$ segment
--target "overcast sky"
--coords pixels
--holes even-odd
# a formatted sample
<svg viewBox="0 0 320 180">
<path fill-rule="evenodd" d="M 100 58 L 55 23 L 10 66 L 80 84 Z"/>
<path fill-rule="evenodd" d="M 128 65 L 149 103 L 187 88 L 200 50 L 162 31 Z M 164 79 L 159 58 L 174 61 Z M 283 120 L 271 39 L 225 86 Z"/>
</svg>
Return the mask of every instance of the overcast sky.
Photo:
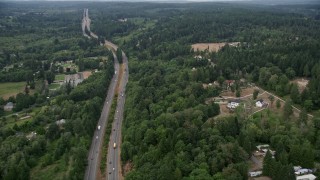
<svg viewBox="0 0 320 180">
<path fill-rule="evenodd" d="M 118 1 L 127 2 L 246 2 L 268 4 L 297 4 L 318 3 L 316 4 L 320 3 L 320 0 L 0 0 L 0 2 L 3 1 L 27 1 L 85 1 L 89 2 L 98 1 L 109 1 L 120 2 Z"/>
</svg>

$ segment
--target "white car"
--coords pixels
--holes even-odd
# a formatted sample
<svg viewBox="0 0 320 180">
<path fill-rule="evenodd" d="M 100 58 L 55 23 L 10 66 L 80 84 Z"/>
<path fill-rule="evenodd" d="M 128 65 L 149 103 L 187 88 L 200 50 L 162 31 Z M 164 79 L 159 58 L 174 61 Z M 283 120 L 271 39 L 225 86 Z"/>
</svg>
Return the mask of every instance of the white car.
<svg viewBox="0 0 320 180">
<path fill-rule="evenodd" d="M 96 136 L 96 139 L 98 139 L 98 136 Z"/>
</svg>

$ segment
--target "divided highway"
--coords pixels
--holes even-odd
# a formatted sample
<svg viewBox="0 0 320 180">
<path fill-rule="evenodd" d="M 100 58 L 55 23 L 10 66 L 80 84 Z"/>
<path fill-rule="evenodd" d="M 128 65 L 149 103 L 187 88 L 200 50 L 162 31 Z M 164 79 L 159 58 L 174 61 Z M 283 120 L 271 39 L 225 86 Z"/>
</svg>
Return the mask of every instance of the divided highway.
<svg viewBox="0 0 320 180">
<path fill-rule="evenodd" d="M 108 41 L 105 41 L 104 46 L 111 50 L 113 52 L 114 60 L 114 65 L 115 73 L 110 84 L 98 124 L 93 136 L 92 141 L 88 155 L 88 165 L 85 174 L 85 180 L 96 180 L 100 168 L 100 162 L 101 152 L 103 144 L 103 139 L 105 132 L 106 126 L 111 108 L 112 102 L 117 88 L 118 90 L 118 95 L 117 104 L 114 121 L 112 125 L 112 130 L 109 143 L 107 159 L 107 179 L 111 180 L 112 179 L 119 180 L 117 179 L 122 178 L 121 173 L 120 153 L 121 137 L 121 126 L 123 117 L 123 113 L 125 100 L 125 88 L 128 81 L 128 60 L 124 52 L 122 52 L 122 60 L 123 62 L 121 70 L 115 52 L 117 50 L 118 46 Z M 90 31 L 90 21 L 88 14 L 88 9 L 85 8 L 82 23 L 82 28 L 84 36 L 90 38 L 92 37 L 97 39 L 99 37 Z M 85 32 L 86 28 L 90 34 L 89 37 Z"/>
<path fill-rule="evenodd" d="M 110 112 L 113 98 L 114 98 L 115 91 L 118 79 L 118 75 L 114 75 L 111 82 L 110 83 L 106 98 L 103 107 L 100 118 L 98 122 L 98 125 L 95 131 L 93 136 L 92 141 L 88 155 L 88 164 L 85 175 L 85 179 L 88 180 L 93 180 L 97 179 L 97 175 L 100 165 L 100 155 L 102 148 L 103 143 L 103 139 L 105 132 L 106 126 Z M 119 64 L 115 56 L 115 61 L 114 65 L 115 67 L 115 71 L 119 72 Z M 99 131 L 98 126 L 100 126 L 100 130 Z"/>
<path fill-rule="evenodd" d="M 127 57 L 123 51 L 122 54 L 122 61 L 123 59 L 122 68 L 122 75 L 120 80 L 119 78 L 119 90 L 118 94 L 116 112 L 115 111 L 114 121 L 112 125 L 112 131 L 110 136 L 109 147 L 108 145 L 107 166 L 107 179 L 110 180 L 115 180 L 124 179 L 122 178 L 121 167 L 120 149 L 121 141 L 121 130 L 123 118 L 125 99 L 125 90 L 129 75 L 128 66 L 128 61 Z"/>
</svg>

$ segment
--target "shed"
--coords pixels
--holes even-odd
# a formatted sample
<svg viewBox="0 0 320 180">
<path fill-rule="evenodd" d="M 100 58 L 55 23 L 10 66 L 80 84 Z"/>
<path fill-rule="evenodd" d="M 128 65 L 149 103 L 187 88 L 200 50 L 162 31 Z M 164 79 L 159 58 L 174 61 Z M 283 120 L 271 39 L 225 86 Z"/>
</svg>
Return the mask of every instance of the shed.
<svg viewBox="0 0 320 180">
<path fill-rule="evenodd" d="M 8 102 L 4 107 L 4 111 L 12 111 L 13 107 L 13 103 L 12 102 Z"/>
</svg>

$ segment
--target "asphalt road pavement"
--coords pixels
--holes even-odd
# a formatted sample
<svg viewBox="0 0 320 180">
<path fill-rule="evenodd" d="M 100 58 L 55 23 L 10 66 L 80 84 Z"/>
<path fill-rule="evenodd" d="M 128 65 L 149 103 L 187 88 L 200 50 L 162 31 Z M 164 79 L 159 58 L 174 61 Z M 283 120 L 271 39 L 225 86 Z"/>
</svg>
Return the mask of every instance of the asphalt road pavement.
<svg viewBox="0 0 320 180">
<path fill-rule="evenodd" d="M 121 166 L 120 152 L 121 144 L 121 130 L 124 110 L 125 98 L 125 90 L 129 75 L 128 66 L 128 61 L 127 57 L 123 51 L 122 55 L 123 63 L 123 73 L 121 77 L 119 86 L 119 95 L 118 93 L 116 112 L 115 111 L 114 121 L 112 125 L 112 131 L 110 135 L 110 139 L 108 148 L 107 163 L 107 179 L 110 180 L 118 180 L 122 179 Z M 116 145 L 115 147 L 113 146 Z"/>
<path fill-rule="evenodd" d="M 97 178 L 97 174 L 100 162 L 100 152 L 102 148 L 103 142 L 103 137 L 105 133 L 106 126 L 111 108 L 112 103 L 112 99 L 114 98 L 115 91 L 118 79 L 118 74 L 115 74 L 113 77 L 108 89 L 107 96 L 105 100 L 104 104 L 98 124 L 93 136 L 91 145 L 88 156 L 88 164 L 85 175 L 85 179 L 90 180 L 94 180 Z M 119 72 L 119 64 L 115 55 L 114 67 L 115 65 L 115 71 Z M 100 130 L 98 130 L 98 126 L 100 126 Z"/>
<path fill-rule="evenodd" d="M 115 73 L 109 86 L 107 94 L 98 124 L 93 136 L 92 141 L 88 155 L 88 165 L 86 169 L 85 176 L 85 180 L 96 180 L 98 171 L 100 166 L 100 158 L 106 126 L 108 121 L 109 114 L 111 109 L 112 101 L 114 97 L 118 81 L 120 81 L 119 88 L 116 111 L 114 116 L 115 118 L 112 124 L 112 130 L 111 134 L 108 148 L 107 163 L 107 179 L 111 180 L 112 179 L 118 180 L 118 179 L 122 178 L 121 173 L 120 144 L 121 146 L 121 128 L 123 117 L 124 106 L 125 100 L 125 88 L 128 81 L 129 70 L 128 69 L 128 61 L 127 57 L 123 51 L 122 54 L 123 66 L 124 70 L 120 72 L 120 67 L 115 53 L 118 47 L 118 46 L 106 40 L 104 44 L 105 47 L 112 50 L 115 61 L 114 62 L 114 67 L 115 71 L 120 73 Z M 87 8 L 84 11 L 82 23 L 82 28 L 84 36 L 90 38 L 98 38 L 98 36 L 91 32 L 90 27 L 91 19 L 90 21 Z M 90 36 L 85 33 L 85 29 L 89 30 Z M 113 146 L 115 142 L 116 147 Z M 119 75 L 123 72 L 122 76 Z M 100 129 L 97 128 L 100 126 Z"/>
</svg>

